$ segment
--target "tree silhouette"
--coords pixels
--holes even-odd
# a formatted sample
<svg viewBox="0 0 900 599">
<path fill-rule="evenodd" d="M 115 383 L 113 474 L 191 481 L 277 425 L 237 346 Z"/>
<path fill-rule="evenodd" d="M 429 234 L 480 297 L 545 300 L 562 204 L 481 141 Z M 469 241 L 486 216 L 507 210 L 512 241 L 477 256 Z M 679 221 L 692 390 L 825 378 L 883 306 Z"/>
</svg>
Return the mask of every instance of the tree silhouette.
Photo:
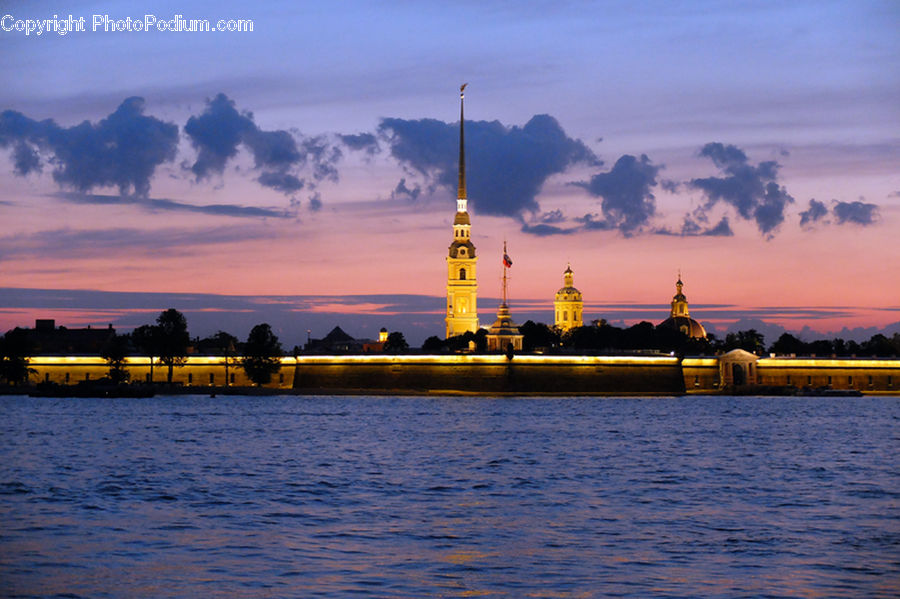
<svg viewBox="0 0 900 599">
<path fill-rule="evenodd" d="M 282 347 L 277 337 L 272 331 L 268 324 L 263 323 L 253 327 L 244 346 L 243 356 L 241 360 L 241 364 L 249 379 L 258 386 L 269 383 L 273 374 L 279 371 L 281 366 Z"/>
<path fill-rule="evenodd" d="M 148 356 L 150 363 L 150 382 L 153 383 L 153 374 L 154 358 L 159 357 L 161 349 L 160 330 L 158 326 L 154 325 L 143 325 L 134 329 L 131 335 L 132 342 L 143 354 Z"/>
<path fill-rule="evenodd" d="M 100 355 L 106 362 L 109 368 L 108 375 L 111 380 L 116 384 L 124 382 L 128 379 L 128 372 L 125 367 L 128 350 L 128 340 L 127 336 L 119 335 L 112 335 L 104 344 L 100 351 Z"/>
<path fill-rule="evenodd" d="M 235 356 L 238 339 L 234 336 L 226 332 L 220 330 L 210 338 L 215 348 L 224 357 L 225 377 L 225 382 L 226 386 L 230 386 L 229 371 L 229 359 Z"/>
<path fill-rule="evenodd" d="M 557 348 L 560 344 L 560 334 L 554 329 L 543 323 L 536 323 L 532 320 L 528 320 L 522 325 L 519 328 L 523 336 L 523 350 L 529 352 L 539 348 L 544 349 L 550 349 Z"/>
<path fill-rule="evenodd" d="M 4 379 L 8 384 L 15 385 L 27 382 L 29 375 L 36 371 L 29 367 L 29 357 L 31 353 L 30 345 L 26 331 L 17 327 L 7 332 L 0 339 L 0 379 Z"/>
<path fill-rule="evenodd" d="M 423 351 L 431 353 L 440 353 L 445 351 L 448 349 L 445 341 L 436 336 L 429 336 L 424 342 L 422 346 Z"/>
<path fill-rule="evenodd" d="M 383 351 L 387 353 L 397 354 L 406 351 L 409 347 L 402 332 L 391 332 L 388 336 L 384 344 Z"/>
<path fill-rule="evenodd" d="M 183 365 L 186 361 L 187 351 L 190 341 L 185 317 L 177 310 L 171 308 L 162 312 L 157 319 L 157 326 L 159 330 L 159 352 L 160 362 L 168 367 L 167 378 L 168 383 L 172 383 L 174 367 Z"/>
</svg>

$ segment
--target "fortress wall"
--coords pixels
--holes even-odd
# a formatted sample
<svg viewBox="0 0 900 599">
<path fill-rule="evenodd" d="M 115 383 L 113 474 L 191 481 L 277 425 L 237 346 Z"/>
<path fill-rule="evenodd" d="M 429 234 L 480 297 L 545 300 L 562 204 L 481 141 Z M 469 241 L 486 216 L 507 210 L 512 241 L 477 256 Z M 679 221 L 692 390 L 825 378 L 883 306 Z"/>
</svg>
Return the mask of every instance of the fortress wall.
<svg viewBox="0 0 900 599">
<path fill-rule="evenodd" d="M 714 357 L 708 358 L 689 358 L 687 357 L 682 360 L 682 372 L 685 389 L 687 393 L 710 393 L 718 390 L 720 386 L 720 379 L 718 359 Z"/>
<path fill-rule="evenodd" d="M 60 356 L 40 357 L 31 358 L 29 366 L 36 371 L 29 377 L 32 382 L 50 382 L 60 384 L 75 384 L 85 380 L 98 380 L 108 375 L 109 368 L 103 359 L 95 356 Z M 226 379 L 224 362 L 222 357 L 210 357 L 190 356 L 184 366 L 173 368 L 173 383 L 200 388 L 212 385 L 226 386 Z M 148 381 L 150 374 L 150 363 L 147 357 L 131 357 L 126 360 L 126 370 L 132 382 Z M 292 388 L 294 371 L 294 358 L 282 358 L 282 370 L 273 376 L 273 382 L 266 386 L 277 388 Z M 243 369 L 229 358 L 228 374 L 233 386 L 253 386 Z M 153 369 L 153 381 L 158 383 L 167 381 L 168 368 L 154 360 Z"/>
<path fill-rule="evenodd" d="M 900 393 L 900 360 L 895 359 L 850 358 L 846 359 L 808 358 L 760 358 L 757 364 L 758 383 L 765 385 L 805 387 L 826 387 L 845 390 L 853 389 L 866 393 Z"/>
<path fill-rule="evenodd" d="M 298 359 L 297 372 L 294 378 L 294 389 L 312 392 L 333 390 L 354 391 L 427 392 L 431 393 L 450 392 L 495 394 L 513 393 L 566 394 L 676 394 L 684 392 L 682 374 L 677 358 L 644 358 L 517 356 L 511 361 L 502 356 L 362 356 L 302 357 Z"/>
<path fill-rule="evenodd" d="M 281 370 L 267 387 L 297 390 L 301 392 L 374 391 L 405 393 L 438 392 L 484 393 L 603 394 L 642 394 L 711 393 L 721 391 L 720 361 L 715 357 L 687 357 L 680 361 L 676 357 L 554 356 L 517 355 L 511 362 L 501 355 L 399 356 L 365 355 L 361 356 L 307 356 L 283 358 Z M 776 387 L 855 389 L 864 393 L 900 394 L 900 359 L 760 358 L 756 363 L 754 384 Z M 33 357 L 29 366 L 36 371 L 29 379 L 33 382 L 49 381 L 60 384 L 75 384 L 86 379 L 97 380 L 107 376 L 108 368 L 103 358 L 89 356 Z M 225 386 L 226 382 L 223 358 L 191 356 L 183 367 L 173 369 L 173 382 L 189 387 Z M 150 366 L 148 358 L 128 358 L 126 368 L 132 382 L 145 381 L 149 378 Z M 243 369 L 231 363 L 228 370 L 234 386 L 253 386 Z M 166 382 L 166 367 L 155 362 L 153 372 L 154 382 Z"/>
</svg>

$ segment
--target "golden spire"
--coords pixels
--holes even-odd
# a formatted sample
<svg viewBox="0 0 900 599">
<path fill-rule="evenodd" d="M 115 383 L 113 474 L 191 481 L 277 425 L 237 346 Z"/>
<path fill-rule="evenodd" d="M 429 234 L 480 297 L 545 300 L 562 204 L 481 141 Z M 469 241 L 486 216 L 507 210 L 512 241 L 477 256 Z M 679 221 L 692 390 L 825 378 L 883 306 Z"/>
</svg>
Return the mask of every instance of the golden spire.
<svg viewBox="0 0 900 599">
<path fill-rule="evenodd" d="M 458 199 L 466 199 L 465 167 L 464 146 L 464 89 L 469 84 L 465 83 L 460 87 L 460 130 L 459 153 L 459 166 Z"/>
</svg>

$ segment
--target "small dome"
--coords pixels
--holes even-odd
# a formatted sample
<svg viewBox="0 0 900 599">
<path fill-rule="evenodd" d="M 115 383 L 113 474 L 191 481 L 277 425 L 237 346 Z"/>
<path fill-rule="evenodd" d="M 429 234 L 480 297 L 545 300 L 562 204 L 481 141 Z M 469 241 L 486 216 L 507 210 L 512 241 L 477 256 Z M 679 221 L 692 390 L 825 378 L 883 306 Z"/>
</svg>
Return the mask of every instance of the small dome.
<svg viewBox="0 0 900 599">
<path fill-rule="evenodd" d="M 455 216 L 454 221 L 454 225 L 470 225 L 471 223 L 470 218 L 468 212 L 460 212 L 458 211 Z"/>
<path fill-rule="evenodd" d="M 577 288 L 571 287 L 562 287 L 556 292 L 557 299 L 563 299 L 567 300 L 571 297 L 572 300 L 581 300 L 581 292 Z"/>
<path fill-rule="evenodd" d="M 690 317 L 678 316 L 674 316 L 667 319 L 658 325 L 658 327 L 667 328 L 680 331 L 690 338 L 706 338 L 707 335 L 704 327 L 697 321 Z"/>
</svg>

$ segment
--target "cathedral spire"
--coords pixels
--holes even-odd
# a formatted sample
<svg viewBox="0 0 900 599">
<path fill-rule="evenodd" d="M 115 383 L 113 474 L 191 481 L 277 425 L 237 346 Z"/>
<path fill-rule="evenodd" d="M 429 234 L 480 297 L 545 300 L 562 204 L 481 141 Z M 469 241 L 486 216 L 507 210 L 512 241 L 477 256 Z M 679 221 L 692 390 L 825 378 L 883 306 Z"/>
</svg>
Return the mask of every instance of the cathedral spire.
<svg viewBox="0 0 900 599">
<path fill-rule="evenodd" d="M 459 150 L 458 194 L 458 212 L 467 212 L 466 199 L 467 199 L 465 173 L 464 136 L 464 90 L 468 83 L 466 83 L 460 86 L 460 127 Z"/>
<path fill-rule="evenodd" d="M 453 240 L 448 249 L 447 262 L 448 267 L 446 333 L 447 337 L 456 336 L 469 332 L 475 333 L 479 328 L 477 308 L 476 249 L 471 240 L 471 223 L 467 208 L 465 176 L 463 99 L 465 83 L 460 88 L 459 192 L 457 202 L 457 210 L 453 219 Z"/>
</svg>

